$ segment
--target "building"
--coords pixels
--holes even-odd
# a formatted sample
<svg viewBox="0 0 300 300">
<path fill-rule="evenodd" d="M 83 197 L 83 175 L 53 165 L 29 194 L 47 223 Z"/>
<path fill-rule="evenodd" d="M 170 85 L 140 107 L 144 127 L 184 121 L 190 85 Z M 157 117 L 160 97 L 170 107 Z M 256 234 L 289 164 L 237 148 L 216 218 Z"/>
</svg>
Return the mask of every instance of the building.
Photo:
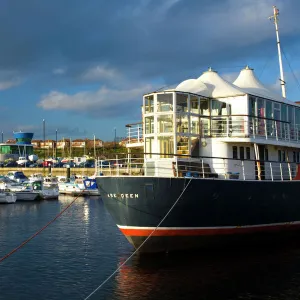
<svg viewBox="0 0 300 300">
<path fill-rule="evenodd" d="M 29 157 L 27 156 L 33 154 L 33 145 L 31 144 L 32 138 L 34 134 L 33 133 L 29 133 L 23 132 L 19 131 L 21 132 L 14 132 L 14 136 L 15 140 L 10 140 L 9 139 L 7 143 L 1 143 L 0 146 L 0 161 L 4 161 L 7 159 L 18 160 L 20 156 L 21 157 Z"/>
</svg>

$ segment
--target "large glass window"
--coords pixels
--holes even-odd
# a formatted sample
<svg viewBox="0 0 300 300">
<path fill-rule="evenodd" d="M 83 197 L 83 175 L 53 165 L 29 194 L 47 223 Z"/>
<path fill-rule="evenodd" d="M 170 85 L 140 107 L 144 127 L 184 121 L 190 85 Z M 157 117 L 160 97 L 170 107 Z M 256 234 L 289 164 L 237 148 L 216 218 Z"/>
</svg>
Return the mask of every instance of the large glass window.
<svg viewBox="0 0 300 300">
<path fill-rule="evenodd" d="M 173 115 L 162 115 L 157 117 L 158 125 L 158 133 L 168 133 L 173 132 Z"/>
<path fill-rule="evenodd" d="M 184 94 L 177 94 L 176 97 L 176 111 L 179 112 L 188 112 L 188 95 Z"/>
<path fill-rule="evenodd" d="M 145 99 L 145 113 L 150 113 L 154 111 L 154 96 L 152 95 L 150 96 L 146 96 Z"/>
<path fill-rule="evenodd" d="M 189 138 L 185 136 L 177 136 L 177 154 L 188 155 L 189 155 Z"/>
<path fill-rule="evenodd" d="M 200 115 L 202 115 L 209 116 L 210 114 L 210 104 L 209 100 L 210 99 L 202 98 L 200 100 Z"/>
<path fill-rule="evenodd" d="M 283 121 L 287 121 L 287 105 L 285 104 L 281 104 L 281 120 Z"/>
<path fill-rule="evenodd" d="M 159 147 L 160 157 L 163 158 L 172 157 L 174 153 L 174 141 L 173 136 L 164 137 L 160 136 L 159 138 L 158 136 Z"/>
<path fill-rule="evenodd" d="M 178 114 L 176 115 L 177 123 L 177 132 L 180 133 L 187 133 L 189 132 L 188 123 L 188 116 L 183 114 Z"/>
<path fill-rule="evenodd" d="M 191 116 L 190 121 L 191 129 L 191 133 L 196 134 L 200 134 L 200 128 L 199 117 L 193 116 Z"/>
<path fill-rule="evenodd" d="M 148 158 L 152 158 L 153 149 L 154 145 L 154 138 L 152 137 L 147 137 L 149 138 L 145 138 L 145 147 L 146 157 Z"/>
<path fill-rule="evenodd" d="M 173 109 L 173 94 L 158 94 L 157 97 L 157 111 L 160 112 L 172 111 Z"/>
<path fill-rule="evenodd" d="M 192 95 L 190 97 L 191 113 L 198 114 L 199 114 L 199 97 Z"/>
<path fill-rule="evenodd" d="M 150 117 L 146 117 L 145 120 L 145 134 L 149 134 L 154 133 L 154 117 L 152 116 Z"/>
<path fill-rule="evenodd" d="M 212 108 L 211 112 L 212 116 L 216 116 L 227 115 L 226 103 L 218 101 L 219 100 L 212 100 L 211 102 Z"/>
</svg>

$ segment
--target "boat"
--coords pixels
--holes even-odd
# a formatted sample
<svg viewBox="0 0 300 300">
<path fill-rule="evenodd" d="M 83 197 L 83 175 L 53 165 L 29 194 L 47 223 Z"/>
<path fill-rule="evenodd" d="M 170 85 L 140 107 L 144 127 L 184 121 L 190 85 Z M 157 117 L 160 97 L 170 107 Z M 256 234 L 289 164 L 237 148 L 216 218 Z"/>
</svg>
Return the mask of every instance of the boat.
<svg viewBox="0 0 300 300">
<path fill-rule="evenodd" d="M 11 179 L 19 183 L 28 182 L 29 180 L 27 176 L 25 176 L 25 174 L 21 171 L 9 171 L 6 176 Z"/>
<path fill-rule="evenodd" d="M 132 245 L 140 252 L 163 252 L 211 247 L 221 250 L 226 246 L 278 241 L 283 238 L 300 232 L 300 201 L 298 196 L 300 188 L 300 105 L 287 99 L 285 93 L 285 82 L 281 71 L 282 96 L 268 89 L 256 76 L 253 70 L 247 65 L 240 73 L 235 81 L 229 82 L 211 68 L 196 79 L 187 79 L 174 87 L 151 92 L 143 96 L 142 120 L 140 124 L 126 124 L 128 132 L 127 143 L 128 153 L 122 157 L 118 153 L 118 167 L 107 173 L 105 169 L 99 170 L 105 175 L 95 177 L 103 201 L 118 227 Z M 280 49 L 277 21 L 278 11 L 275 6 L 272 18 L 275 22 L 278 48 Z M 132 149 L 140 147 L 143 151 L 141 157 L 134 156 Z M 282 63 L 280 59 L 280 69 L 282 72 Z"/>
<path fill-rule="evenodd" d="M 43 178 L 43 180 L 44 182 L 43 181 L 44 186 L 49 186 L 58 185 L 58 178 L 54 176 L 47 176 Z"/>
<path fill-rule="evenodd" d="M 95 178 L 85 178 L 84 180 L 83 178 L 84 189 L 86 193 L 90 196 L 100 196 L 100 193 L 97 185 L 96 180 Z"/>
<path fill-rule="evenodd" d="M 29 185 L 27 185 L 28 182 L 21 183 L 17 181 L 6 176 L 1 176 L 0 181 L 0 189 L 3 190 L 7 190 L 16 194 L 17 199 L 15 200 L 28 201 L 32 201 L 37 199 L 38 195 L 34 193 L 32 187 Z"/>
<path fill-rule="evenodd" d="M 61 177 L 58 183 L 59 191 L 60 194 L 66 194 L 74 196 L 79 196 L 88 195 L 88 193 L 85 189 L 84 182 L 83 184 L 83 179 L 80 178 L 76 179 L 73 181 L 69 179 L 64 180 L 66 181 L 61 181 L 64 179 L 62 178 Z"/>
<path fill-rule="evenodd" d="M 44 184 L 44 180 L 37 180 L 27 185 L 32 188 L 32 189 L 34 193 L 38 194 L 38 198 L 43 199 L 58 199 L 59 193 L 59 189 L 57 184 L 50 184 L 46 185 Z"/>
<path fill-rule="evenodd" d="M 31 174 L 28 178 L 30 182 L 36 181 L 39 180 L 44 180 L 43 174 L 41 173 L 33 173 L 35 174 Z"/>
<path fill-rule="evenodd" d="M 15 203 L 17 198 L 16 194 L 12 192 L 4 190 L 0 190 L 0 203 L 7 203 L 7 204 L 11 203 Z"/>
</svg>

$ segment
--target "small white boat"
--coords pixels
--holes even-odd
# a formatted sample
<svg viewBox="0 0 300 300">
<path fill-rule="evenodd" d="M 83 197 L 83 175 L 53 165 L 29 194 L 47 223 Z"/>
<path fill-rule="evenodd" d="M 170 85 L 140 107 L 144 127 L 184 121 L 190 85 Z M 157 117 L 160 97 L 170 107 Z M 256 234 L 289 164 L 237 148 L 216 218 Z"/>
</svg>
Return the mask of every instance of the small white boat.
<svg viewBox="0 0 300 300">
<path fill-rule="evenodd" d="M 76 195 L 88 195 L 88 193 L 85 189 L 84 184 L 82 179 L 77 179 L 73 182 L 60 182 L 58 183 L 59 191 L 62 194 L 67 194 L 75 196 Z"/>
<path fill-rule="evenodd" d="M 28 182 L 29 180 L 27 176 L 25 176 L 25 174 L 21 171 L 11 171 L 9 172 L 8 172 L 6 176 L 11 179 L 19 183 Z"/>
<path fill-rule="evenodd" d="M 58 178 L 53 176 L 47 176 L 43 178 L 43 183 L 45 187 L 47 186 L 58 185 Z"/>
<path fill-rule="evenodd" d="M 27 183 L 27 185 L 31 191 L 37 195 L 37 198 L 42 199 L 58 199 L 59 193 L 58 185 L 56 184 L 45 186 L 43 180 L 37 180 L 31 183 Z"/>
<path fill-rule="evenodd" d="M 3 190 L 1 190 L 0 193 L 0 203 L 5 203 L 9 204 L 10 203 L 15 203 L 17 199 L 17 197 L 15 193 Z"/>
<path fill-rule="evenodd" d="M 43 174 L 41 173 L 35 173 L 30 176 L 29 177 L 29 181 L 32 182 L 40 180 L 44 180 Z"/>
</svg>

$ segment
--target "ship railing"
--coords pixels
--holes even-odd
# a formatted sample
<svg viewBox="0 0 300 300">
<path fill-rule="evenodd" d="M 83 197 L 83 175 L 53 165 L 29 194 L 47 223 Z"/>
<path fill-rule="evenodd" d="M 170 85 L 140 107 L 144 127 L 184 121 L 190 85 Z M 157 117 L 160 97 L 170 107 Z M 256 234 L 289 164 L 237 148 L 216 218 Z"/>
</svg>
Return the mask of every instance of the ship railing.
<svg viewBox="0 0 300 300">
<path fill-rule="evenodd" d="M 241 160 L 237 159 L 217 157 L 198 157 L 186 155 L 182 158 L 183 155 L 177 155 L 168 153 L 169 159 L 161 159 L 161 153 L 151 153 L 153 160 L 144 159 L 145 155 L 150 153 L 139 153 L 127 154 L 118 154 L 115 159 L 109 159 L 100 165 L 98 161 L 98 170 L 99 174 L 114 176 L 121 176 L 126 175 L 179 177 L 211 178 L 226 179 L 231 180 L 235 179 L 244 180 L 265 180 L 276 181 L 293 180 L 297 177 L 298 171 L 298 163 L 294 161 L 293 162 L 285 161 L 268 161 L 245 159 Z M 156 155 L 158 159 L 153 159 Z"/>
<path fill-rule="evenodd" d="M 140 122 L 138 123 L 127 124 L 126 126 L 127 136 L 126 143 L 129 144 L 135 143 L 139 143 L 143 142 L 143 127 L 142 122 Z"/>
<path fill-rule="evenodd" d="M 276 140 L 280 140 L 292 142 L 300 142 L 300 124 L 293 125 L 289 122 L 276 120 L 270 118 L 258 117 L 247 115 L 229 115 L 225 116 L 211 116 L 211 133 L 212 137 L 249 137 Z"/>
</svg>

